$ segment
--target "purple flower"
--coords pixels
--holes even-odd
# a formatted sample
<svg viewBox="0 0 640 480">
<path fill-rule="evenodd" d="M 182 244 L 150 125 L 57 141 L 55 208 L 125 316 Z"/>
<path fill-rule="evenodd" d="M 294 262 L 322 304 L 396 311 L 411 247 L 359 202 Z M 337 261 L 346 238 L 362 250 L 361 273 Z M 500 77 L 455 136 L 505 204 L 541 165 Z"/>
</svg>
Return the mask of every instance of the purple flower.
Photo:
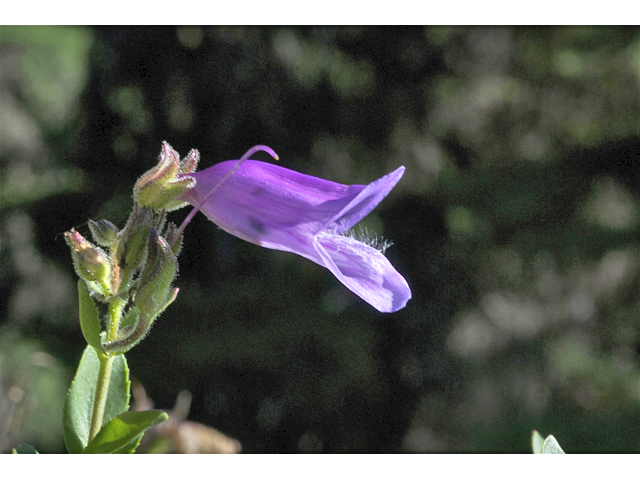
<svg viewBox="0 0 640 480">
<path fill-rule="evenodd" d="M 188 174 L 196 179 L 196 185 L 182 195 L 181 199 L 199 208 L 207 217 L 224 230 L 240 238 L 267 248 L 293 252 L 329 269 L 345 286 L 381 312 L 393 312 L 403 308 L 411 297 L 411 291 L 406 281 L 394 268 L 381 251 L 349 235 L 349 230 L 379 204 L 401 178 L 404 171 L 404 166 L 368 185 L 344 185 L 303 174 L 273 164 L 247 159 L 236 171 L 232 171 L 239 161 L 233 160 L 220 163 L 201 171 Z"/>
</svg>

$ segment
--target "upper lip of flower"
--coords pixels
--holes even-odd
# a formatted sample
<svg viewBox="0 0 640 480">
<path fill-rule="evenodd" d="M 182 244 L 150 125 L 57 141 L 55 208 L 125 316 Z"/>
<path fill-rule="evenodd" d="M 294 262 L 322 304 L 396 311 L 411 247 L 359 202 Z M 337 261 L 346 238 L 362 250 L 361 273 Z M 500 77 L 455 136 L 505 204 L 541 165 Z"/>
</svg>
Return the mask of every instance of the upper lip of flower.
<svg viewBox="0 0 640 480">
<path fill-rule="evenodd" d="M 367 185 L 344 185 L 297 172 L 276 165 L 248 159 L 235 173 L 219 186 L 217 190 L 201 207 L 202 212 L 224 230 L 248 241 L 269 248 L 293 252 L 328 268 L 342 283 L 380 311 L 394 311 L 403 307 L 411 296 L 410 290 L 404 279 L 380 252 L 356 239 L 343 237 L 341 233 L 349 229 L 370 213 L 398 182 L 404 173 L 404 166 Z M 196 179 L 196 186 L 182 194 L 181 199 L 197 206 L 208 193 L 235 165 L 237 161 L 226 161 L 190 175 Z"/>
<path fill-rule="evenodd" d="M 220 187 L 203 209 L 207 216 L 217 212 L 215 220 L 222 228 L 233 227 L 243 221 L 248 222 L 244 229 L 253 229 L 258 239 L 264 227 L 288 229 L 303 228 L 306 234 L 314 235 L 324 231 L 339 233 L 349 229 L 367 215 L 388 193 L 403 175 L 404 167 L 400 167 L 393 172 L 367 185 L 344 185 L 303 174 L 276 165 L 248 159 L 243 166 Z M 236 161 L 228 161 L 189 175 L 196 179 L 196 187 L 185 192 L 181 199 L 196 205 L 206 194 L 234 165 Z M 225 219 L 224 213 L 234 210 L 235 218 Z"/>
</svg>

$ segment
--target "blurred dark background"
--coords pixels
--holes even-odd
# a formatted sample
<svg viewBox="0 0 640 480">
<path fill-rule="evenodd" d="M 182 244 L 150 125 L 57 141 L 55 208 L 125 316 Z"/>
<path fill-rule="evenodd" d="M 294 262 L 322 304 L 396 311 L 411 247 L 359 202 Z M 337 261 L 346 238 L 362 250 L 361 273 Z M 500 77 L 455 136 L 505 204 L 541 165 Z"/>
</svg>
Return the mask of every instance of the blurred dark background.
<svg viewBox="0 0 640 480">
<path fill-rule="evenodd" d="M 266 27 L 0 27 L 0 444 L 2 453 L 24 441 L 45 452 L 63 452 L 61 412 L 65 394 L 85 344 L 78 324 L 76 278 L 62 233 L 72 227 L 87 235 L 86 220 L 106 218 L 122 227 L 130 210 L 133 183 L 155 163 L 164 139 L 184 156 L 193 147 L 201 152 L 201 168 L 241 155 L 259 142 L 275 148 L 284 167 L 343 183 L 367 183 L 404 164 L 405 178 L 361 226 L 395 243 L 386 254 L 411 285 L 414 299 L 396 314 L 380 314 L 341 285 L 328 271 L 295 255 L 263 249 L 230 236 L 199 214 L 186 231 L 176 302 L 158 319 L 149 337 L 127 355 L 132 373 L 157 408 L 171 409 L 182 390 L 192 394 L 188 419 L 217 429 L 240 442 L 244 452 L 530 452 L 531 429 L 554 435 L 569 452 L 640 451 L 640 28 Z M 186 209 L 170 214 L 178 224 L 187 213 Z"/>
</svg>

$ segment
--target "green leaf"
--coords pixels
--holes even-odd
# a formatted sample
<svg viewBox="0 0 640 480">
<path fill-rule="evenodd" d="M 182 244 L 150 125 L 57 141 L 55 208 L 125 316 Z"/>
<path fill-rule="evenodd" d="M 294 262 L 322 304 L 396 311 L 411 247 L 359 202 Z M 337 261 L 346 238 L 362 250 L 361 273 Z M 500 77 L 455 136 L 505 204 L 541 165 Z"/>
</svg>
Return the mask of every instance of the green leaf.
<svg viewBox="0 0 640 480">
<path fill-rule="evenodd" d="M 105 353 L 101 345 L 101 340 L 100 336 L 101 326 L 98 311 L 93 300 L 87 291 L 82 281 L 78 280 L 79 311 L 80 325 L 84 337 L 88 344 L 101 353 Z"/>
<path fill-rule="evenodd" d="M 562 449 L 557 441 L 553 435 L 549 435 L 545 440 L 541 450 L 541 454 L 563 454 L 565 453 Z"/>
<path fill-rule="evenodd" d="M 143 434 L 146 430 L 159 423 L 168 419 L 168 415 L 164 412 L 159 410 L 141 411 L 143 412 L 132 411 L 124 413 L 114 418 L 109 422 L 103 426 L 101 430 L 82 453 L 133 453 L 137 447 Z"/>
<path fill-rule="evenodd" d="M 88 444 L 91 421 L 100 366 L 98 354 L 89 344 L 85 350 L 66 398 L 63 416 L 63 431 L 65 443 L 69 453 L 81 453 Z M 129 370 L 124 355 L 119 355 L 114 358 L 103 420 L 106 423 L 129 409 L 130 389 Z"/>
<path fill-rule="evenodd" d="M 37 454 L 40 453 L 36 451 L 34 447 L 25 443 L 20 443 L 16 448 L 12 449 L 12 453 L 15 454 Z"/>
<path fill-rule="evenodd" d="M 532 448 L 534 454 L 541 454 L 542 452 L 542 447 L 544 442 L 544 438 L 542 436 L 538 431 L 534 430 L 532 432 L 532 436 L 531 440 Z"/>
</svg>

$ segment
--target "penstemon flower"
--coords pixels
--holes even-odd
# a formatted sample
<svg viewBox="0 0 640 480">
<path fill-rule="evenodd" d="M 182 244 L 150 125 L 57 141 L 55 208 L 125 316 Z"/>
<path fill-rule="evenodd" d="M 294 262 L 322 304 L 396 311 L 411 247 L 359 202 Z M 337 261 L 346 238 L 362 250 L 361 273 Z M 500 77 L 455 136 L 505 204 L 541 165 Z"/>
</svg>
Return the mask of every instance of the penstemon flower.
<svg viewBox="0 0 640 480">
<path fill-rule="evenodd" d="M 223 162 L 195 173 L 200 154 L 194 149 L 183 159 L 164 141 L 158 164 L 141 176 L 135 184 L 133 209 L 123 229 L 105 219 L 88 223 L 95 245 L 72 228 L 65 235 L 78 276 L 79 320 L 87 344 L 65 402 L 63 421 L 65 442 L 70 453 L 134 453 L 145 430 L 169 418 L 163 411 L 128 411 L 130 393 L 129 372 L 124 355 L 146 336 L 156 319 L 176 298 L 179 290 L 171 286 L 176 276 L 184 228 L 199 210 L 223 229 L 243 239 L 268 248 L 293 252 L 329 269 L 345 286 L 381 312 L 393 312 L 403 308 L 411 297 L 411 291 L 406 281 L 394 268 L 383 254 L 386 242 L 375 248 L 376 242 L 361 241 L 350 229 L 379 204 L 403 176 L 404 166 L 368 185 L 344 185 L 296 172 L 271 164 L 248 159 L 255 151 L 262 150 L 279 159 L 272 149 L 261 145 L 251 148 L 240 160 Z M 179 227 L 167 220 L 167 212 L 189 205 L 195 206 Z M 105 304 L 103 319 L 94 301 Z M 31 446 L 27 453 L 37 453 Z"/>
<path fill-rule="evenodd" d="M 224 230 L 240 238 L 267 248 L 295 253 L 329 269 L 346 287 L 381 312 L 393 312 L 403 308 L 411 297 L 411 291 L 406 281 L 395 269 L 381 251 L 355 238 L 349 230 L 376 207 L 399 181 L 404 172 L 404 166 L 367 185 L 345 185 L 303 174 L 276 165 L 247 159 L 240 167 L 238 161 L 227 161 L 188 175 L 196 180 L 195 186 L 185 191 L 179 198 L 200 209 L 207 217 Z M 277 158 L 269 147 L 258 146 L 250 151 L 265 150 Z M 242 160 L 251 155 L 248 151 Z"/>
</svg>

